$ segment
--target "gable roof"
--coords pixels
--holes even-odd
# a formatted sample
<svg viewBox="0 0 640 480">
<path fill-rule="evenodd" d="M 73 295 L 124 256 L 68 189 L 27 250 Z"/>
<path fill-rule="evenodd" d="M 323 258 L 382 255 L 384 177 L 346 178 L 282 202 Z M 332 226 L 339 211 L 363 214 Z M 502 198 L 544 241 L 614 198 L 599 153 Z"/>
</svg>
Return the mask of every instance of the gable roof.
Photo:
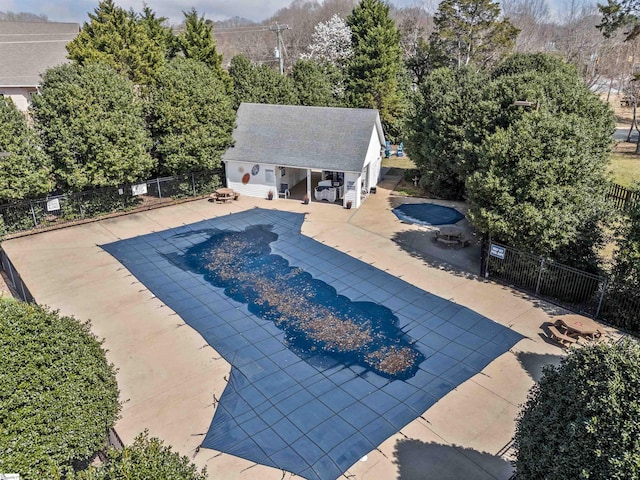
<svg viewBox="0 0 640 480">
<path fill-rule="evenodd" d="M 64 63 L 68 63 L 66 45 L 77 36 L 80 30 L 79 24 L 75 23 L 40 22 L 4 22 L 0 23 L 0 87 L 37 87 L 41 81 L 41 76 L 47 69 Z"/>
<path fill-rule="evenodd" d="M 233 137 L 235 144 L 226 151 L 222 158 L 223 161 L 259 162 L 284 166 L 340 171 L 361 172 L 364 163 L 374 129 L 376 130 L 382 147 L 385 140 L 377 110 L 328 107 L 319 107 L 242 103 L 238 110 Z"/>
</svg>

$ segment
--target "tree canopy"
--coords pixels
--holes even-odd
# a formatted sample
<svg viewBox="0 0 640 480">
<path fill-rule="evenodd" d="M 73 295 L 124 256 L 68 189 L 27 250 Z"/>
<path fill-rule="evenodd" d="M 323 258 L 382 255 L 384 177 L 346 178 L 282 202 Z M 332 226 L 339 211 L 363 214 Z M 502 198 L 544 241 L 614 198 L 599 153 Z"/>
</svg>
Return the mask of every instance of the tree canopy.
<svg viewBox="0 0 640 480">
<path fill-rule="evenodd" d="M 157 19 L 149 9 L 140 21 L 133 11 L 128 12 L 114 4 L 113 0 L 101 0 L 93 14 L 89 14 L 90 22 L 84 24 L 80 33 L 67 46 L 69 58 L 82 65 L 93 62 L 100 62 L 109 65 L 119 72 L 127 76 L 137 85 L 146 85 L 151 83 L 159 71 L 163 68 L 167 54 L 166 50 L 168 39 L 166 31 L 161 28 L 162 19 Z"/>
<path fill-rule="evenodd" d="M 468 68 L 457 69 L 441 68 L 432 72 L 424 78 L 417 93 L 413 98 L 414 107 L 407 121 L 406 146 L 410 156 L 422 172 L 421 187 L 442 198 L 461 199 L 465 197 L 465 184 L 468 174 L 474 171 L 477 164 L 477 152 L 482 140 L 489 132 L 499 109 L 499 104 L 492 98 L 486 99 L 485 89 L 488 83 L 488 77 L 484 74 Z"/>
<path fill-rule="evenodd" d="M 592 127 L 589 119 L 576 114 L 552 113 L 544 111 L 525 115 L 505 129 L 500 128 L 484 141 L 480 152 L 476 171 L 469 175 L 466 185 L 469 207 L 468 216 L 476 228 L 491 235 L 495 239 L 539 255 L 552 255 L 568 245 L 574 245 L 582 236 L 587 226 L 592 227 L 600 219 L 605 219 L 605 184 L 608 153 L 590 132 Z"/>
<path fill-rule="evenodd" d="M 292 79 L 297 95 L 299 105 L 316 106 L 333 106 L 337 103 L 334 97 L 334 85 L 331 76 L 327 74 L 325 68 L 313 61 L 309 60 L 300 60 L 293 65 L 292 74 Z"/>
<path fill-rule="evenodd" d="M 214 70 L 200 61 L 177 58 L 170 62 L 158 78 L 156 83 L 150 91 L 148 110 L 148 123 L 154 142 L 154 154 L 157 158 L 160 174 L 174 175 L 191 171 L 212 170 L 220 167 L 221 154 L 232 144 L 231 132 L 234 126 L 235 114 L 230 96 L 225 85 Z"/>
<path fill-rule="evenodd" d="M 43 140 L 45 152 L 51 157 L 59 187 L 66 191 L 79 191 L 90 188 L 121 185 L 143 179 L 153 171 L 155 164 L 149 154 L 151 143 L 144 121 L 141 103 L 136 95 L 133 83 L 110 67 L 100 63 L 90 63 L 85 65 L 69 64 L 50 69 L 44 74 L 40 94 L 34 97 L 32 111 L 36 126 Z"/>
<path fill-rule="evenodd" d="M 0 300 L 0 396 L 0 472 L 19 472 L 24 479 L 56 478 L 56 473 L 72 467 L 76 461 L 85 461 L 103 446 L 108 430 L 115 422 L 120 408 L 114 367 L 107 362 L 101 344 L 91 332 L 87 324 L 35 305 L 7 299 Z"/>
<path fill-rule="evenodd" d="M 312 41 L 308 48 L 309 52 L 300 56 L 304 59 L 308 59 L 313 60 L 319 63 L 328 63 L 339 68 L 343 68 L 352 55 L 352 38 L 351 29 L 342 18 L 334 14 L 331 19 L 326 22 L 319 23 L 315 26 Z"/>
<path fill-rule="evenodd" d="M 199 16 L 195 8 L 187 12 L 183 12 L 185 19 L 185 25 L 184 30 L 179 33 L 177 39 L 181 51 L 185 58 L 199 60 L 215 70 L 221 69 L 222 55 L 218 54 L 215 41 L 212 32 L 212 28 L 210 24 L 205 21 L 204 16 Z"/>
<path fill-rule="evenodd" d="M 517 453 L 515 463 L 517 478 L 523 480 L 536 479 L 559 480 L 584 478 L 611 479 L 640 479 L 640 402 L 637 395 L 640 390 L 640 347 L 634 342 L 615 344 L 605 342 L 570 351 L 559 367 L 545 366 L 541 380 L 531 391 L 517 421 L 514 445 Z"/>
<path fill-rule="evenodd" d="M 607 4 L 597 4 L 602 16 L 602 20 L 598 27 L 605 36 L 609 37 L 622 28 L 625 28 L 625 36 L 626 40 L 634 40 L 640 33 L 640 1 L 636 0 L 607 0 Z"/>
<path fill-rule="evenodd" d="M 41 142 L 35 131 L 28 126 L 25 115 L 18 110 L 10 99 L 0 97 L 0 202 L 6 202 L 36 197 L 50 192 L 53 186 L 51 163 L 43 151 Z"/>
<path fill-rule="evenodd" d="M 230 62 L 229 73 L 233 81 L 234 99 L 234 105 L 236 109 L 243 102 L 294 105 L 298 104 L 297 96 L 293 82 L 290 77 L 282 76 L 275 70 L 265 65 L 258 66 L 242 55 L 237 55 Z"/>
<path fill-rule="evenodd" d="M 347 19 L 347 23 L 352 33 L 352 55 L 347 65 L 346 93 L 348 106 L 356 108 L 374 108 L 378 110 L 386 132 L 389 136 L 397 138 L 400 134 L 401 126 L 399 122 L 403 116 L 404 102 L 404 93 L 399 90 L 398 76 L 403 74 L 403 54 L 400 44 L 400 34 L 389 12 L 389 6 L 381 0 L 362 0 Z"/>
<path fill-rule="evenodd" d="M 595 251 L 601 240 L 600 229 L 594 227 L 604 218 L 604 190 L 614 119 L 610 108 L 586 87 L 573 67 L 556 58 L 545 55 L 520 54 L 506 59 L 489 75 L 466 68 L 458 69 L 444 68 L 436 70 L 425 77 L 415 98 L 414 110 L 408 122 L 407 151 L 422 173 L 421 185 L 432 193 L 445 198 L 468 199 L 469 217 L 480 231 L 491 234 L 493 239 L 543 255 L 553 255 L 557 261 L 566 261 L 576 267 L 592 269 L 596 262 Z"/>
<path fill-rule="evenodd" d="M 465 66 L 473 66 L 478 69 L 490 66 L 511 50 L 515 44 L 518 31 L 507 19 L 501 18 L 500 4 L 489 0 L 444 0 L 439 5 L 438 10 L 434 16 L 434 30 L 430 37 L 430 43 L 441 66 L 450 66 L 458 68 Z"/>
</svg>

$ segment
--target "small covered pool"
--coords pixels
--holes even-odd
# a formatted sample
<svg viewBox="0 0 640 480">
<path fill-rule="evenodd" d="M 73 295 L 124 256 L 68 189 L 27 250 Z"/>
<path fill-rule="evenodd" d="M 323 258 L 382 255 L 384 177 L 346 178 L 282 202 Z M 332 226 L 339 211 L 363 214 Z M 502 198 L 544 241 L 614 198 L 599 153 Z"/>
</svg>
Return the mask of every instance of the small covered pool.
<svg viewBox="0 0 640 480">
<path fill-rule="evenodd" d="M 429 225 L 433 226 L 454 224 L 463 219 L 464 215 L 457 210 L 453 208 L 430 203 L 407 203 L 399 206 L 392 210 L 395 215 L 403 222 L 425 225 Z"/>
</svg>

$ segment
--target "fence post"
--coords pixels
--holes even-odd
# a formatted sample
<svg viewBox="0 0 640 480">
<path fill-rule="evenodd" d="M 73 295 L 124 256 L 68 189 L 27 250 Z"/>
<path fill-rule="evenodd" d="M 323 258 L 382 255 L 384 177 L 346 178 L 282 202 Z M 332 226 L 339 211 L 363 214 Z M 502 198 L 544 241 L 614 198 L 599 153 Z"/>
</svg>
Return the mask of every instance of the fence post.
<svg viewBox="0 0 640 480">
<path fill-rule="evenodd" d="M 480 277 L 484 278 L 486 273 L 488 269 L 487 260 L 487 248 L 489 248 L 487 242 L 487 234 L 483 233 L 481 240 L 480 265 Z"/>
<path fill-rule="evenodd" d="M 536 286 L 535 295 L 539 295 L 541 280 L 544 268 L 545 260 L 543 257 L 541 260 L 539 273 Z"/>
<path fill-rule="evenodd" d="M 32 216 L 32 217 L 34 224 L 34 228 L 38 226 L 36 215 L 34 210 L 32 202 L 30 202 L 30 208 Z"/>
<path fill-rule="evenodd" d="M 158 191 L 159 199 L 162 199 L 161 187 L 160 185 L 159 178 L 156 178 L 157 187 Z"/>
<path fill-rule="evenodd" d="M 594 317 L 595 318 L 597 319 L 599 315 L 604 298 L 607 288 L 607 278 L 605 278 L 603 282 L 602 290 L 600 296 L 597 307 Z"/>
<path fill-rule="evenodd" d="M 195 181 L 194 172 L 191 172 L 192 185 L 193 189 L 193 196 L 195 197 L 197 195 L 196 192 L 196 186 Z"/>
</svg>

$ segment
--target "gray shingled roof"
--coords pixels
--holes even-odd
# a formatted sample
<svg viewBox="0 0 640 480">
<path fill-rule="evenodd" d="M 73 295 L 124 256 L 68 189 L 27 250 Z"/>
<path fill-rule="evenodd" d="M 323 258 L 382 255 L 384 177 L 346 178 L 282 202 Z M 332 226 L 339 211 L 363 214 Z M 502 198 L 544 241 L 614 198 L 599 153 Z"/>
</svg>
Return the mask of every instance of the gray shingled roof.
<svg viewBox="0 0 640 480">
<path fill-rule="evenodd" d="M 80 25 L 75 23 L 36 22 L 0 22 L 0 87 L 34 87 L 40 85 L 41 79 L 41 74 L 49 68 L 68 62 L 66 45 L 79 34 Z"/>
<path fill-rule="evenodd" d="M 362 170 L 373 129 L 377 129 L 382 142 L 384 138 L 377 109 L 363 109 L 336 108 L 242 103 L 237 113 L 236 127 L 233 133 L 235 144 L 224 153 L 223 160 L 228 161 L 259 162 L 292 167 L 357 172 Z"/>
</svg>

